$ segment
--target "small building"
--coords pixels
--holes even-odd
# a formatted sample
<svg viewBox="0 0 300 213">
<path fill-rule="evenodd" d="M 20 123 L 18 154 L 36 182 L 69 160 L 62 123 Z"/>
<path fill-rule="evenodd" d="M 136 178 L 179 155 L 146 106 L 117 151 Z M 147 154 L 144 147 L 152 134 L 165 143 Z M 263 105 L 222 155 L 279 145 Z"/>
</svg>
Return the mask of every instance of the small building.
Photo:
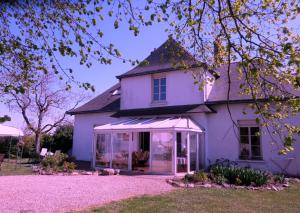
<svg viewBox="0 0 300 213">
<path fill-rule="evenodd" d="M 67 113 L 75 116 L 73 147 L 73 154 L 77 160 L 90 161 L 93 168 L 117 168 L 122 170 L 145 173 L 172 174 L 189 173 L 205 168 L 218 159 L 222 158 L 235 161 L 240 165 L 275 172 L 284 172 L 295 175 L 300 174 L 300 138 L 297 138 L 295 151 L 283 156 L 277 154 L 281 145 L 274 143 L 273 136 L 256 120 L 257 116 L 249 106 L 254 100 L 242 94 L 240 87 L 241 79 L 237 71 L 238 63 L 232 63 L 230 73 L 231 83 L 229 91 L 227 74 L 218 75 L 218 73 L 227 72 L 227 65 L 222 66 L 216 70 L 208 70 L 174 40 L 171 38 L 152 52 L 142 63 L 131 70 L 117 77 L 119 82 L 87 103 Z M 289 117 L 289 122 L 296 125 L 300 125 L 300 114 Z M 199 82 L 209 82 L 204 85 L 203 89 L 199 91 Z"/>
</svg>

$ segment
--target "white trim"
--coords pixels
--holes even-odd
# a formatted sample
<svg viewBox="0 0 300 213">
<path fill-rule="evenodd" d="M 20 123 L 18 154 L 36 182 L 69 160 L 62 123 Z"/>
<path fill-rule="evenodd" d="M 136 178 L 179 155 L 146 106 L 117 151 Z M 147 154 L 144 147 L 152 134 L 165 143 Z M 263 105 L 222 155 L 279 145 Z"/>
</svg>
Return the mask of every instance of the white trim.
<svg viewBox="0 0 300 213">
<path fill-rule="evenodd" d="M 128 170 L 131 171 L 132 171 L 132 153 L 133 137 L 133 132 L 130 132 L 129 135 L 129 141 L 128 156 Z"/>
<path fill-rule="evenodd" d="M 189 132 L 185 133 L 188 135 L 186 135 L 187 141 L 187 173 L 190 173 L 190 136 Z"/>
<path fill-rule="evenodd" d="M 175 131 L 173 131 L 173 145 L 172 160 L 172 172 L 175 176 L 177 172 L 177 132 Z"/>
<path fill-rule="evenodd" d="M 96 148 L 97 138 L 98 134 L 96 133 L 93 134 L 92 147 L 92 158 L 91 167 L 94 168 L 96 167 Z"/>
<path fill-rule="evenodd" d="M 199 157 L 200 153 L 199 146 L 200 148 L 199 143 L 199 134 L 196 134 L 196 151 L 197 149 L 196 154 L 196 171 L 199 171 Z"/>
<path fill-rule="evenodd" d="M 153 133 L 154 132 L 150 131 L 150 138 L 149 151 L 150 149 L 149 154 L 149 171 L 152 172 L 152 141 Z"/>
<path fill-rule="evenodd" d="M 175 131 L 192 132 L 196 132 L 203 133 L 203 131 L 201 130 L 192 129 L 184 128 L 169 127 L 167 128 L 142 128 L 132 129 L 128 128 L 124 129 L 111 129 L 99 130 L 95 129 L 95 132 L 100 133 L 111 133 L 115 132 L 120 133 L 126 133 L 130 131 L 131 132 L 147 132 L 155 130 L 156 131 Z"/>
<path fill-rule="evenodd" d="M 111 150 L 110 157 L 110 168 L 112 168 L 112 164 L 113 154 L 113 139 L 114 133 L 110 133 L 110 138 L 111 136 L 110 141 L 110 146 Z"/>
</svg>

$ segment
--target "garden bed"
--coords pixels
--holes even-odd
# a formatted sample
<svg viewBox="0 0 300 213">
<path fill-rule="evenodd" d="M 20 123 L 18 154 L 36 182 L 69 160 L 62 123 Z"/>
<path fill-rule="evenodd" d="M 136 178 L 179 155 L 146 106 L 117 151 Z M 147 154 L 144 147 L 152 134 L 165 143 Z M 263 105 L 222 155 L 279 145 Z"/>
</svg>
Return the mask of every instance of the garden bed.
<svg viewBox="0 0 300 213">
<path fill-rule="evenodd" d="M 193 174 L 188 174 L 183 178 L 178 178 L 168 179 L 167 182 L 172 185 L 177 187 L 192 188 L 196 187 L 211 188 L 232 188 L 237 189 L 260 190 L 269 190 L 280 191 L 290 186 L 291 183 L 296 182 L 300 182 L 300 180 L 296 178 L 286 178 L 284 175 L 280 174 L 275 175 L 265 171 L 255 170 L 250 168 L 238 167 L 236 163 L 228 160 L 218 160 L 215 164 L 211 165 L 207 171 L 200 171 Z"/>
</svg>

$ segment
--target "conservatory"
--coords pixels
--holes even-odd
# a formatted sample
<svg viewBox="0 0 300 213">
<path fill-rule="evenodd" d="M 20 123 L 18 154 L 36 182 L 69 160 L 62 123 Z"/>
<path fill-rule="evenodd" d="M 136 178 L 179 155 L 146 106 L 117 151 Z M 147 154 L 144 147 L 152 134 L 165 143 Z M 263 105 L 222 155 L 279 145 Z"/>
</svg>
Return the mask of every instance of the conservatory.
<svg viewBox="0 0 300 213">
<path fill-rule="evenodd" d="M 111 168 L 134 172 L 144 173 L 167 174 L 191 173 L 204 167 L 204 130 L 198 124 L 188 117 L 159 117 L 155 118 L 139 118 L 124 120 L 119 122 L 102 125 L 94 127 L 93 168 Z"/>
</svg>

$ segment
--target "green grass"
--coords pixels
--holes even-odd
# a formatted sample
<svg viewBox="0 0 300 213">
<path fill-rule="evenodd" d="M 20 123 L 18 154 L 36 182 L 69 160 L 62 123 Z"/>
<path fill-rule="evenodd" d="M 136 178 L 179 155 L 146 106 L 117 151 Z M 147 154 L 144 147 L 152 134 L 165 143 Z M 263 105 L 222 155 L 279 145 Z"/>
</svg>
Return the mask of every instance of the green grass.
<svg viewBox="0 0 300 213">
<path fill-rule="evenodd" d="M 286 213 L 290 212 L 292 213 L 299 212 L 300 208 L 300 184 L 295 184 L 283 191 L 278 192 L 272 191 L 256 191 L 228 189 L 204 189 L 200 188 L 190 189 L 183 189 L 157 196 L 146 196 L 133 198 L 118 202 L 113 202 L 102 207 L 90 209 L 82 212 L 114 213 L 116 212 L 127 213 L 137 212 L 150 213 L 177 213 L 181 212 L 190 213 L 200 213 L 211 212 L 215 213 L 222 212 L 259 212 Z"/>
<path fill-rule="evenodd" d="M 0 172 L 0 176 L 19 175 L 28 175 L 32 174 L 32 167 L 31 169 L 32 164 L 28 163 L 28 159 L 22 159 L 22 161 L 16 165 L 15 160 L 12 160 L 8 161 L 8 159 L 4 159 L 6 160 L 2 163 Z"/>
</svg>

